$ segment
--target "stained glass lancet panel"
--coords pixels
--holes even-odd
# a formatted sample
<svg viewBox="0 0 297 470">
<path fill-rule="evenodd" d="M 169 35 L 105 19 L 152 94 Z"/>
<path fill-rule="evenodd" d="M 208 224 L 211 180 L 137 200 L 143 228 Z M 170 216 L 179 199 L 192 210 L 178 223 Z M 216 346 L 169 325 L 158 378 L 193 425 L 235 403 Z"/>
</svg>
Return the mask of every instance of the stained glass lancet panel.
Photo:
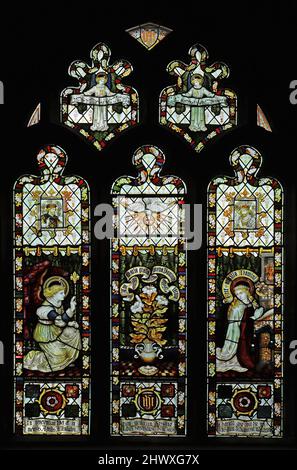
<svg viewBox="0 0 297 470">
<path fill-rule="evenodd" d="M 112 242 L 111 291 L 112 296 L 111 317 L 112 327 L 111 350 L 112 355 L 111 430 L 112 435 L 169 436 L 183 436 L 186 432 L 186 415 L 185 411 L 186 395 L 186 249 L 184 237 L 184 197 L 186 190 L 183 181 L 175 176 L 159 176 L 165 160 L 164 154 L 155 146 L 142 146 L 134 154 L 133 163 L 138 171 L 138 177 L 123 176 L 116 180 L 112 188 L 116 235 Z"/>
<path fill-rule="evenodd" d="M 262 163 L 262 158 L 258 151 L 248 146 L 240 146 L 231 153 L 230 161 L 235 173 L 235 177 L 217 177 L 210 183 L 208 193 L 208 431 L 210 436 L 282 437 L 282 433 L 283 327 L 283 242 L 282 223 L 283 193 L 280 183 L 275 179 L 270 177 L 258 179 L 256 175 Z"/>
<path fill-rule="evenodd" d="M 161 93 L 159 109 L 160 115 L 160 124 L 165 126 L 177 133 L 188 142 L 195 151 L 200 152 L 210 140 L 235 127 L 237 123 L 237 96 L 233 90 L 221 87 L 221 80 L 229 77 L 229 67 L 222 62 L 216 62 L 208 65 L 208 52 L 202 45 L 196 44 L 190 48 L 189 53 L 191 59 L 189 64 L 176 60 L 169 63 L 167 67 L 168 74 L 177 76 L 177 84 L 166 87 Z"/>
<path fill-rule="evenodd" d="M 121 82 L 133 71 L 132 65 L 124 59 L 118 60 L 112 64 L 109 63 L 111 52 L 107 45 L 103 43 L 98 43 L 92 49 L 90 55 L 92 61 L 91 65 L 79 60 L 72 62 L 68 71 L 69 75 L 79 82 L 79 86 L 66 88 L 62 91 L 60 100 L 61 122 L 85 138 L 100 151 L 104 149 L 108 143 L 122 132 L 138 123 L 138 95 L 136 89 Z"/>
<path fill-rule="evenodd" d="M 18 179 L 14 188 L 14 218 L 15 222 L 14 239 L 15 319 L 14 325 L 15 349 L 15 434 L 61 434 L 80 435 L 89 433 L 90 345 L 89 317 L 90 267 L 89 191 L 87 183 L 79 176 L 63 176 L 63 171 L 67 161 L 66 153 L 58 146 L 46 146 L 40 150 L 37 160 L 41 176 L 26 175 Z"/>
</svg>

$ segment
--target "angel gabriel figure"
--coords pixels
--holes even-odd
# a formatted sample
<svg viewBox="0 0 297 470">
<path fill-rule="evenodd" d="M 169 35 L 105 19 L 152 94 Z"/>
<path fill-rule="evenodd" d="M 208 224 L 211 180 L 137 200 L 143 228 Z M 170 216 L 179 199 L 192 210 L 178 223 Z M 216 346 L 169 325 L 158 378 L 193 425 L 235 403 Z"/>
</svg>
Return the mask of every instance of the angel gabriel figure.
<svg viewBox="0 0 297 470">
<path fill-rule="evenodd" d="M 44 299 L 41 305 L 37 308 L 36 313 L 38 321 L 33 333 L 33 337 L 41 350 L 31 350 L 24 358 L 24 368 L 34 371 L 47 372 L 54 372 L 63 370 L 78 358 L 81 348 L 81 338 L 78 324 L 74 319 L 76 312 L 76 299 L 74 295 L 70 301 L 70 307 L 65 311 L 63 303 L 69 292 L 69 285 L 66 279 L 61 276 L 51 276 L 44 282 L 42 290 Z"/>
<path fill-rule="evenodd" d="M 224 297 L 224 303 L 229 303 L 227 315 L 228 325 L 223 347 L 216 349 L 216 366 L 217 372 L 224 372 L 228 371 L 245 372 L 254 368 L 255 364 L 251 352 L 251 344 L 253 332 L 251 325 L 251 320 L 255 321 L 261 321 L 270 317 L 273 313 L 273 308 L 264 312 L 264 308 L 259 305 L 254 295 L 255 284 L 258 280 L 258 276 L 254 273 L 248 270 L 238 270 L 228 274 L 223 283 L 222 290 Z"/>
</svg>

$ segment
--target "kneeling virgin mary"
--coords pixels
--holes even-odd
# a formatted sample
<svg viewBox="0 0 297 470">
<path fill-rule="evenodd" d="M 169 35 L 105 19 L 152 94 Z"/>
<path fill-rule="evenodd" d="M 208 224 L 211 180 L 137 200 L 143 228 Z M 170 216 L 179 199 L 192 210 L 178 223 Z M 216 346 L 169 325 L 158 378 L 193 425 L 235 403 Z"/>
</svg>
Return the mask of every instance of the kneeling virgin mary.
<svg viewBox="0 0 297 470">
<path fill-rule="evenodd" d="M 263 320 L 273 313 L 272 308 L 264 313 L 264 309 L 258 303 L 254 296 L 254 283 L 259 277 L 251 271 L 249 276 L 248 271 L 244 270 L 247 276 L 236 276 L 238 272 L 229 273 L 223 284 L 223 293 L 225 297 L 224 303 L 230 303 L 227 314 L 228 325 L 223 347 L 216 349 L 216 366 L 217 372 L 225 372 L 230 371 L 241 372 L 245 372 L 255 367 L 254 359 L 251 351 L 251 347 L 254 329 L 253 321 Z"/>
</svg>

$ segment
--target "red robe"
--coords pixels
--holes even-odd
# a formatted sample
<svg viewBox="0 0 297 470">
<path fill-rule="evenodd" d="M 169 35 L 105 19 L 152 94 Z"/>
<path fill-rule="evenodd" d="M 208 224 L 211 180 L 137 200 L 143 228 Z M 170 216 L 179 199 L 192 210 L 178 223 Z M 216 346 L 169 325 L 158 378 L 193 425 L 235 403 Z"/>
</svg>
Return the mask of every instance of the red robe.
<svg viewBox="0 0 297 470">
<path fill-rule="evenodd" d="M 250 307 L 246 307 L 244 313 L 240 327 L 240 337 L 237 352 L 237 356 L 238 360 L 242 367 L 245 367 L 252 370 L 255 366 L 255 362 L 251 350 L 252 350 L 253 332 L 253 321 L 250 317 L 254 314 L 254 309 Z"/>
</svg>

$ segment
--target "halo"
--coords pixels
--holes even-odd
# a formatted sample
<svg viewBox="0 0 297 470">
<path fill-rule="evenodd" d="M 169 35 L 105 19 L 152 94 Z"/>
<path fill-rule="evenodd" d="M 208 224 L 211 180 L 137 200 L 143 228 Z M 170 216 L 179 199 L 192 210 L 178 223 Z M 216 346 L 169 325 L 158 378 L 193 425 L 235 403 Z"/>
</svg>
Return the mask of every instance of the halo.
<svg viewBox="0 0 297 470">
<path fill-rule="evenodd" d="M 252 282 L 250 278 L 243 276 L 241 276 L 233 281 L 231 284 L 230 289 L 231 293 L 233 293 L 236 286 L 240 284 L 242 285 L 246 285 L 249 289 L 251 293 L 252 294 L 253 294 L 255 290 L 255 286 L 253 280 Z"/>
<path fill-rule="evenodd" d="M 249 288 L 250 292 L 253 293 L 255 289 L 255 284 L 259 279 L 258 275 L 250 270 L 244 269 L 233 271 L 227 275 L 223 282 L 222 287 L 222 293 L 224 297 L 223 303 L 231 303 L 233 299 L 233 292 L 235 287 L 239 284 L 246 284 Z"/>
<path fill-rule="evenodd" d="M 50 287 L 54 284 L 56 284 L 61 285 L 61 288 L 63 288 L 65 292 L 65 297 L 68 295 L 69 291 L 69 284 L 66 279 L 60 276 L 52 276 L 46 280 L 43 286 L 43 288 L 44 290 Z"/>
</svg>

